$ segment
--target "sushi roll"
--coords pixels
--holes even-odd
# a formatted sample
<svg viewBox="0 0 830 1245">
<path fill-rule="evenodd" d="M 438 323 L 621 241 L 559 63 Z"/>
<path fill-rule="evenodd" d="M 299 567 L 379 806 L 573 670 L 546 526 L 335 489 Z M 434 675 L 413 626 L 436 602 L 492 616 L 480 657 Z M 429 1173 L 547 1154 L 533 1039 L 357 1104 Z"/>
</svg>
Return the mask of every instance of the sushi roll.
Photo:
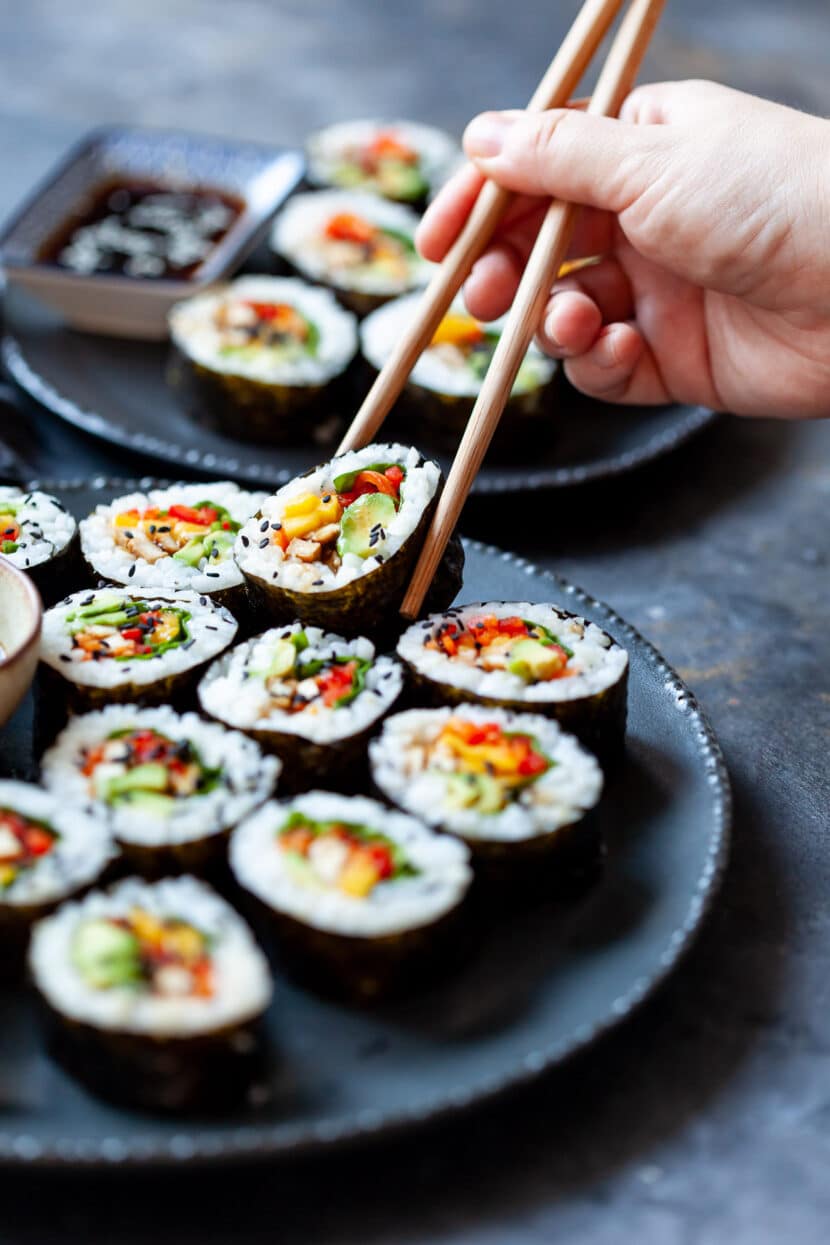
<svg viewBox="0 0 830 1245">
<path fill-rule="evenodd" d="M 99 880 L 116 856 L 117 851 L 107 828 L 86 809 L 68 805 L 60 795 L 54 795 L 32 784 L 0 779 L 0 945 L 0 979 L 14 977 L 22 970 L 31 926 L 68 897 L 76 895 Z"/>
<path fill-rule="evenodd" d="M 79 902 L 67 904 L 34 927 L 29 956 L 30 971 L 43 1008 L 52 1052 L 69 1072 L 102 1097 L 142 1109 L 188 1111 L 228 1106 L 245 1095 L 261 1066 L 260 1024 L 273 990 L 267 962 L 244 922 L 216 893 L 190 876 L 151 883 L 131 877 L 108 891 L 95 891 Z"/>
<path fill-rule="evenodd" d="M 306 144 L 308 180 L 320 187 L 338 187 L 371 192 L 390 200 L 407 203 L 421 208 L 462 159 L 458 144 L 446 133 L 432 126 L 404 121 L 359 120 L 334 124 L 311 134 Z"/>
<path fill-rule="evenodd" d="M 627 709 L 628 653 L 602 628 L 554 605 L 523 602 L 490 602 L 462 606 L 410 626 L 398 641 L 397 652 L 406 667 L 411 685 L 422 702 L 441 705 L 468 701 L 520 711 L 526 710 L 551 717 L 605 762 L 614 760 L 623 749 Z"/>
<path fill-rule="evenodd" d="M 265 502 L 238 534 L 235 551 L 238 566 L 254 592 L 259 592 L 261 608 L 276 623 L 295 621 L 351 635 L 376 635 L 393 617 L 403 597 L 436 502 L 441 479 L 439 467 L 414 450 L 398 444 L 376 444 L 343 455 L 290 482 Z M 450 549 L 446 576 L 438 585 L 447 605 L 460 587 L 463 553 L 458 545 Z"/>
<path fill-rule="evenodd" d="M 419 814 L 429 825 L 462 838 L 471 848 L 476 866 L 497 877 L 532 876 L 548 864 L 554 868 L 596 850 L 595 828 L 583 820 L 598 803 L 604 782 L 598 762 L 554 721 L 535 714 L 523 714 L 464 703 L 456 708 L 408 711 L 388 717 L 380 734 L 369 746 L 373 780 L 383 795 L 406 812 Z"/>
<path fill-rule="evenodd" d="M 432 832 L 420 821 L 367 798 L 313 791 L 285 803 L 269 802 L 239 826 L 231 839 L 230 860 L 235 879 L 256 899 L 259 913 L 271 930 L 288 965 L 324 989 L 365 1001 L 410 989 L 424 972 L 445 957 L 457 931 L 457 917 L 472 878 L 468 850 L 458 840 Z"/>
<path fill-rule="evenodd" d="M 73 555 L 75 551 L 76 521 L 58 499 L 41 491 L 26 491 L 14 486 L 0 486 L 0 552 L 16 566 L 30 575 L 47 604 L 59 596 L 72 572 Z"/>
<path fill-rule="evenodd" d="M 281 787 L 296 790 L 336 777 L 354 781 L 364 768 L 367 738 L 398 698 L 403 685 L 403 668 L 392 658 L 377 655 L 373 644 L 363 636 L 351 641 L 296 622 L 287 628 L 273 629 L 232 649 L 211 666 L 197 688 L 202 712 L 253 737 L 266 752 L 277 754 L 283 761 Z"/>
<path fill-rule="evenodd" d="M 403 410 L 399 414 L 421 420 L 425 435 L 442 448 L 454 449 L 463 434 L 505 324 L 505 317 L 484 324 L 468 314 L 461 299 L 457 299 L 438 327 L 429 346 L 422 352 L 412 371 L 405 393 Z M 503 455 L 519 451 L 525 460 L 528 456 L 528 436 L 536 449 L 551 438 L 554 421 L 545 418 L 545 399 L 558 365 L 532 344 L 519 370 L 509 400 L 494 439 L 494 447 Z M 379 372 L 415 316 L 421 298 L 416 294 L 395 300 L 370 314 L 360 327 L 362 353 L 372 368 Z"/>
<path fill-rule="evenodd" d="M 265 494 L 245 492 L 227 481 L 202 484 L 181 483 L 165 488 L 129 494 L 97 506 L 94 512 L 80 522 L 81 551 L 91 571 L 104 580 L 136 590 L 163 592 L 189 590 L 207 596 L 237 614 L 244 609 L 244 580 L 232 556 L 236 534 L 261 503 Z"/>
<path fill-rule="evenodd" d="M 425 285 L 433 267 L 418 255 L 413 241 L 419 218 L 410 208 L 363 193 L 332 190 L 294 196 L 276 219 L 270 242 L 274 251 L 305 278 L 332 288 L 343 303 L 359 315 L 364 315 L 389 300 Z"/>
<path fill-rule="evenodd" d="M 123 589 L 108 588 L 74 593 L 44 615 L 41 643 L 41 661 L 57 679 L 60 692 L 77 712 L 116 702 L 167 703 L 193 681 L 200 670 L 233 642 L 238 625 L 228 610 L 213 604 L 208 596 L 189 592 L 144 595 Z"/>
<path fill-rule="evenodd" d="M 144 874 L 207 870 L 223 861 L 225 841 L 230 829 L 271 794 L 281 768 L 278 759 L 263 756 L 255 743 L 243 735 L 206 722 L 194 713 L 180 715 L 167 707 L 141 709 L 126 705 L 111 705 L 101 710 L 73 718 L 41 760 L 43 784 L 71 804 L 87 802 L 110 828 L 130 866 Z"/>
<path fill-rule="evenodd" d="M 336 407 L 344 398 L 341 381 L 357 349 L 356 321 L 327 290 L 293 279 L 264 276 L 248 276 L 195 296 L 173 307 L 169 319 L 173 351 L 167 378 L 194 416 L 207 416 L 231 437 L 273 444 L 328 439 L 337 428 Z"/>
</svg>

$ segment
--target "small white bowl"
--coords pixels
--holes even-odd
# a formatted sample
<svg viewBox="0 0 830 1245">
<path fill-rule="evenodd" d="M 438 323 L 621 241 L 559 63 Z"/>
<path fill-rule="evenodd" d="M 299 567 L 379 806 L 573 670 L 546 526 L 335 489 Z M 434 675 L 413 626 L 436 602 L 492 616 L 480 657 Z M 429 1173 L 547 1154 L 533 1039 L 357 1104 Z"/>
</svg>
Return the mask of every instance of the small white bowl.
<svg viewBox="0 0 830 1245">
<path fill-rule="evenodd" d="M 42 601 L 29 576 L 12 565 L 8 559 L 0 555 L 0 727 L 8 720 L 19 704 L 33 680 L 38 661 L 42 614 Z"/>
</svg>

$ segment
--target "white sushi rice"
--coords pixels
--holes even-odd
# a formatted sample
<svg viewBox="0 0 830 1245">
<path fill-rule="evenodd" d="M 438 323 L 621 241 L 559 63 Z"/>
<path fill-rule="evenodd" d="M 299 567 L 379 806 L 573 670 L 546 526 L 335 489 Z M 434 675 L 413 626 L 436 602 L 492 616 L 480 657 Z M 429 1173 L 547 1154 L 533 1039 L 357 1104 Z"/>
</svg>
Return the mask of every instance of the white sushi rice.
<svg viewBox="0 0 830 1245">
<path fill-rule="evenodd" d="M 16 541 L 17 549 L 5 555 L 16 567 L 25 570 L 41 565 L 65 551 L 76 531 L 76 522 L 57 498 L 39 491 L 26 492 L 14 486 L 0 486 L 0 514 L 4 513 L 5 505 L 13 507 L 14 519 L 20 529 L 20 535 Z"/>
<path fill-rule="evenodd" d="M 318 743 L 332 743 L 355 735 L 367 729 L 382 716 L 400 693 L 403 680 L 402 667 L 390 657 L 376 657 L 374 645 L 365 637 L 349 640 L 314 627 L 295 623 L 288 627 L 274 628 L 236 647 L 213 663 L 199 684 L 198 697 L 204 712 L 237 729 L 272 731 L 300 736 Z M 347 705 L 335 708 L 316 703 L 301 712 L 289 712 L 274 707 L 265 685 L 264 672 L 269 669 L 276 643 L 300 632 L 304 632 L 309 645 L 301 653 L 302 663 L 317 661 L 330 662 L 334 657 L 357 658 L 373 662 L 366 676 L 364 689 Z"/>
<path fill-rule="evenodd" d="M 394 280 L 389 274 L 366 265 L 350 272 L 344 265 L 333 269 L 328 258 L 328 248 L 317 245 L 329 220 L 338 214 L 355 214 L 381 229 L 387 228 L 413 239 L 419 218 L 413 210 L 402 204 L 394 203 L 365 192 L 331 190 L 293 196 L 277 218 L 271 234 L 271 245 L 274 251 L 288 261 L 306 277 L 340 288 L 378 296 L 395 296 L 426 284 L 434 266 L 415 253 L 410 256 L 405 280 Z"/>
<path fill-rule="evenodd" d="M 99 576 L 134 589 L 147 588 L 159 591 L 191 590 L 200 593 L 210 593 L 238 586 L 242 581 L 242 575 L 229 551 L 225 557 L 200 561 L 198 566 L 190 566 L 168 554 L 153 563 L 135 556 L 124 547 L 116 544 L 113 533 L 113 521 L 118 514 L 133 509 L 141 511 L 153 507 L 165 509 L 174 504 L 191 506 L 208 499 L 223 506 L 236 522 L 244 523 L 261 503 L 266 494 L 243 491 L 231 482 L 208 482 L 204 483 L 180 483 L 167 488 L 129 494 L 114 499 L 111 503 L 98 505 L 91 515 L 80 522 L 81 548 L 86 561 Z"/>
<path fill-rule="evenodd" d="M 488 602 L 457 607 L 446 614 L 436 614 L 412 625 L 402 634 L 397 646 L 398 656 L 425 678 L 475 695 L 494 699 L 524 701 L 531 707 L 535 704 L 561 703 L 601 693 L 618 682 L 623 676 L 628 666 L 628 653 L 596 624 L 568 614 L 555 605 L 524 602 Z M 517 617 L 543 625 L 559 638 L 574 654 L 569 666 L 574 672 L 565 678 L 529 683 L 518 675 L 505 670 L 485 671 L 425 645 L 448 619 L 460 623 L 492 614 L 497 618 Z"/>
<path fill-rule="evenodd" d="M 272 994 L 272 982 L 267 962 L 247 926 L 232 908 L 207 886 L 188 875 L 151 884 L 132 877 L 107 891 L 95 891 L 78 903 L 69 903 L 34 927 L 28 962 L 36 985 L 53 1009 L 65 1017 L 100 1029 L 169 1038 L 207 1033 L 249 1021 L 266 1010 Z M 88 985 L 71 958 L 74 934 L 87 919 L 125 918 L 136 907 L 160 919 L 184 920 L 211 938 L 214 990 L 210 997 L 160 996 L 132 985 L 101 989 Z"/>
<path fill-rule="evenodd" d="M 0 780 L 0 807 L 32 820 L 46 823 L 58 836 L 51 850 L 40 857 L 30 866 L 22 870 L 10 885 L 0 890 L 0 911 L 5 904 L 13 907 L 45 904 L 59 900 L 94 882 L 118 853 L 106 825 L 89 810 L 68 804 L 61 793 L 53 793 L 31 784 L 10 780 Z M 0 839 L 0 857 L 12 854 L 14 843 L 4 844 Z"/>
<path fill-rule="evenodd" d="M 236 621 L 228 610 L 212 604 L 209 597 L 192 592 L 142 594 L 118 589 L 76 592 L 44 614 L 41 641 L 40 659 L 72 683 L 89 688 L 115 688 L 126 682 L 139 687 L 144 687 L 184 673 L 214 658 L 233 642 L 238 628 Z M 70 626 L 81 622 L 76 617 L 70 625 L 68 617 L 84 608 L 104 604 L 113 610 L 127 608 L 140 601 L 149 609 L 178 608 L 191 614 L 187 622 L 188 640 L 154 657 L 123 659 L 85 660 L 83 650 L 74 646 Z M 87 621 L 93 626 L 95 617 Z"/>
<path fill-rule="evenodd" d="M 400 120 L 386 121 L 375 119 L 366 119 L 336 123 L 314 133 L 307 140 L 306 148 L 309 180 L 318 185 L 337 185 L 337 170 L 350 150 L 365 148 L 381 133 L 391 133 L 419 156 L 419 170 L 433 192 L 446 178 L 459 161 L 461 154 L 458 143 L 442 130 L 420 123 Z"/>
<path fill-rule="evenodd" d="M 418 819 L 396 812 L 369 798 L 314 791 L 286 803 L 269 802 L 239 826 L 231 838 L 230 863 L 237 880 L 269 907 L 317 929 L 345 936 L 370 938 L 390 935 L 433 923 L 460 903 L 472 879 L 468 849 L 457 840 L 431 831 Z M 315 821 L 338 821 L 371 827 L 399 845 L 419 874 L 378 883 L 366 897 L 356 898 L 321 882 L 304 884 L 291 867 L 290 856 L 277 845 L 276 834 L 292 811 L 299 811 Z"/>
<path fill-rule="evenodd" d="M 244 376 L 263 383 L 291 386 L 315 386 L 323 384 L 343 372 L 357 350 L 356 318 L 340 306 L 331 292 L 298 279 L 264 276 L 247 276 L 195 296 L 174 306 L 168 318 L 173 343 L 194 362 L 215 372 Z M 227 331 L 216 326 L 215 318 L 219 308 L 242 300 L 291 306 L 316 327 L 320 336 L 315 352 L 300 351 L 282 356 L 265 348 L 254 351 L 222 351 Z"/>
<path fill-rule="evenodd" d="M 440 394 L 468 397 L 477 397 L 483 381 L 475 375 L 458 349 L 449 344 L 429 345 L 421 354 L 410 375 L 410 383 Z M 412 323 L 421 300 L 418 294 L 397 299 L 373 311 L 361 324 L 360 333 L 362 353 L 374 368 L 380 371 L 405 331 Z M 511 390 L 514 395 L 542 387 L 551 380 L 558 364 L 531 344 Z M 506 322 L 506 316 L 484 324 L 485 330 L 502 333 Z M 450 309 L 450 314 L 469 316 L 462 299 L 456 299 Z"/>
<path fill-rule="evenodd" d="M 370 743 L 369 750 L 373 779 L 383 794 L 404 810 L 421 816 L 426 822 L 471 840 L 515 842 L 543 835 L 576 821 L 598 802 L 603 786 L 603 775 L 594 757 L 584 750 L 575 738 L 563 732 L 556 722 L 543 717 L 472 705 L 463 705 L 453 708 L 408 711 L 388 717 L 379 736 Z M 479 724 L 496 723 L 505 731 L 531 735 L 544 755 L 555 763 L 538 778 L 519 790 L 517 797 L 498 812 L 482 813 L 473 809 L 446 808 L 447 779 L 450 772 L 428 766 L 427 752 L 451 717 Z"/>
<path fill-rule="evenodd" d="M 110 705 L 102 710 L 73 718 L 41 760 L 43 783 L 69 803 L 90 805 L 122 842 L 151 847 L 185 843 L 208 838 L 233 826 L 271 794 L 282 766 L 275 757 L 263 757 L 257 745 L 243 734 L 206 721 L 194 713 L 178 714 L 168 707 L 141 709 L 128 705 Z M 108 739 L 114 731 L 152 729 L 175 741 L 189 742 L 196 748 L 204 766 L 222 770 L 218 785 L 206 793 L 179 798 L 167 815 L 146 809 L 141 803 L 114 805 L 95 797 L 91 778 L 82 774 L 85 752 Z"/>
<path fill-rule="evenodd" d="M 394 556 L 417 527 L 424 512 L 434 497 L 440 481 L 440 470 L 434 462 L 423 459 L 416 449 L 398 444 L 373 444 L 337 457 L 309 474 L 294 479 L 262 503 L 259 511 L 238 534 L 234 552 L 241 571 L 290 590 L 313 593 L 331 591 L 370 573 Z M 280 547 L 271 541 L 261 548 L 263 521 L 281 522 L 287 501 L 306 493 L 326 494 L 334 491 L 334 478 L 367 467 L 374 463 L 399 463 L 407 473 L 401 489 L 401 506 L 375 546 L 377 553 L 367 558 L 346 552 L 336 572 L 320 562 L 307 563 L 286 558 Z"/>
</svg>

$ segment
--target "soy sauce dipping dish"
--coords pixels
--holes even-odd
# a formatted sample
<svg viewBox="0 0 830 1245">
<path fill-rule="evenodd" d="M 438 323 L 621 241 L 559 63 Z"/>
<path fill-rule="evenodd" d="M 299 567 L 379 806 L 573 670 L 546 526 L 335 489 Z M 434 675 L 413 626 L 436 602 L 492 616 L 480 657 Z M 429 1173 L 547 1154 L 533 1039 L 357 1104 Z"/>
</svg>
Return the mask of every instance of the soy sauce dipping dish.
<svg viewBox="0 0 830 1245">
<path fill-rule="evenodd" d="M 42 605 L 38 592 L 27 575 L 13 566 L 8 559 L 0 555 L 0 726 L 4 725 L 14 712 L 32 682 L 37 667 L 42 614 Z"/>
<path fill-rule="evenodd" d="M 69 151 L 6 225 L 0 237 L 0 259 L 9 285 L 23 287 L 42 302 L 59 311 L 70 326 L 91 332 L 157 341 L 167 336 L 167 312 L 175 302 L 230 274 L 262 239 L 275 212 L 299 182 L 305 165 L 299 152 L 183 132 L 121 127 L 96 128 Z M 203 259 L 173 276 L 166 265 L 164 274 L 129 275 L 116 264 L 109 270 L 83 272 L 64 265 L 58 256 L 76 226 L 86 223 L 107 191 L 189 194 L 222 200 L 230 209 L 228 227 L 218 230 Z"/>
</svg>

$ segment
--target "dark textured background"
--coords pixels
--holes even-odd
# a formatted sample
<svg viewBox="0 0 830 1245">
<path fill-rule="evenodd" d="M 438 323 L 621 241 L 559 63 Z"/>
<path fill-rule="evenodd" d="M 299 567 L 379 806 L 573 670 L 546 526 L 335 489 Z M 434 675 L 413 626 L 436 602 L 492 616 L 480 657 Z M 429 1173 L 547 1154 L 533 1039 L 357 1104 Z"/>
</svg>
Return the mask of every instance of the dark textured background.
<svg viewBox="0 0 830 1245">
<path fill-rule="evenodd" d="M 322 1162 L 205 1176 L 51 1181 L 3 1177 L 0 1240 L 5 1245 L 89 1242 L 269 1242 L 344 1245 L 531 1245 L 558 1240 L 653 1245 L 812 1243 L 830 1237 L 830 950 L 827 756 L 830 733 L 828 610 L 829 424 L 794 426 L 726 419 L 684 454 L 608 488 L 470 510 L 463 527 L 553 567 L 608 600 L 656 643 L 696 690 L 724 744 L 738 797 L 734 850 L 720 903 L 692 956 L 652 1004 L 600 1047 L 532 1090 L 453 1126 Z M 338 116 L 385 112 L 419 116 L 457 129 L 481 107 L 519 104 L 528 94 L 577 5 L 445 0 L 422 2 L 211 0 L 0 3 L 0 215 L 4 215 L 68 142 L 92 123 L 118 120 L 180 125 L 295 144 L 307 128 Z M 830 110 L 828 0 L 671 0 L 643 77 L 709 76 L 821 112 Z M 31 458 L 43 474 L 136 468 L 42 417 L 32 431 Z"/>
</svg>

